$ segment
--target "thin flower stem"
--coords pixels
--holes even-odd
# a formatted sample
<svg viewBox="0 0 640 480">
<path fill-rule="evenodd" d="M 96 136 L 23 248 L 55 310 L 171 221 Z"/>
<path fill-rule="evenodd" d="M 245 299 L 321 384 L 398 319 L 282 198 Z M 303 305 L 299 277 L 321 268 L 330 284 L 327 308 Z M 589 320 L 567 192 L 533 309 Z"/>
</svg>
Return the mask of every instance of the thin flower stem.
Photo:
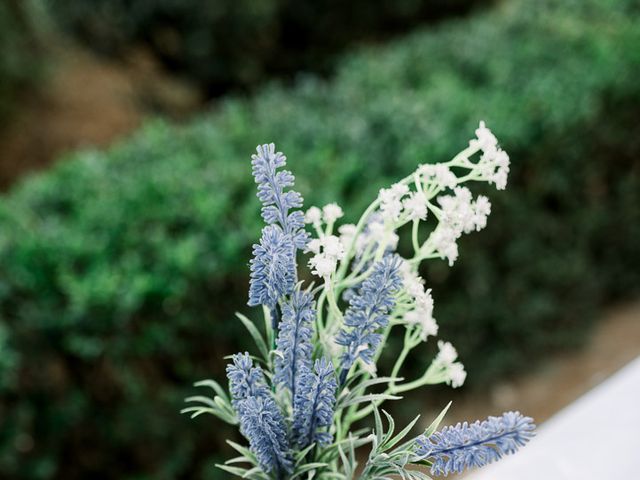
<svg viewBox="0 0 640 480">
<path fill-rule="evenodd" d="M 418 237 L 419 223 L 419 219 L 415 219 L 414 221 L 413 219 L 412 232 L 412 244 L 414 249 L 414 253 L 416 253 L 417 254 L 420 248 Z"/>
<path fill-rule="evenodd" d="M 325 289 L 327 292 L 327 296 L 326 296 L 329 308 L 329 313 L 335 315 L 335 321 L 343 322 L 343 317 L 342 313 L 338 307 L 335 295 L 335 290 L 331 286 L 332 281 L 328 278 L 325 282 Z M 331 323 L 332 318 L 329 314 L 327 324 Z"/>
</svg>

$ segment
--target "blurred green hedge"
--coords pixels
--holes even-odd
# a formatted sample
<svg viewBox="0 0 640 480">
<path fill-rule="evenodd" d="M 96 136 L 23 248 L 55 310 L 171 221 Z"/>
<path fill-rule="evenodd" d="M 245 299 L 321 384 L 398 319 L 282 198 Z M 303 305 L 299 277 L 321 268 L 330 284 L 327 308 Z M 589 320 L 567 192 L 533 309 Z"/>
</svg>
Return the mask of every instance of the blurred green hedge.
<svg viewBox="0 0 640 480">
<path fill-rule="evenodd" d="M 383 48 L 365 50 L 344 59 L 333 82 L 303 81 L 294 90 L 270 86 L 253 99 L 224 101 L 210 114 L 181 129 L 153 121 L 130 140 L 106 152 L 83 152 L 18 186 L 0 202 L 0 477 L 36 479 L 116 478 L 123 479 L 215 478 L 213 460 L 226 430 L 213 418 L 192 422 L 176 414 L 192 380 L 224 376 L 220 356 L 243 346 L 233 311 L 245 311 L 250 247 L 261 227 L 248 158 L 257 143 L 273 141 L 286 153 L 308 205 L 340 200 L 352 219 L 380 188 L 424 163 L 447 159 L 465 146 L 480 118 L 486 120 L 514 160 L 507 192 L 488 192 L 494 206 L 488 229 L 464 238 L 458 263 L 452 269 L 437 261 L 425 272 L 434 293 L 442 337 L 454 341 L 475 385 L 486 385 L 498 376 L 538 364 L 550 350 L 578 344 L 604 302 L 637 292 L 640 285 L 640 82 L 640 8 L 634 0 L 541 0 L 508 2 L 496 11 L 441 25 L 434 31 L 417 33 Z"/>
<path fill-rule="evenodd" d="M 15 107 L 18 101 L 17 96 L 22 90 L 37 83 L 42 73 L 44 61 L 42 50 L 42 23 L 45 19 L 41 8 L 32 0 L 0 0 L 0 120 L 4 119 Z"/>
<path fill-rule="evenodd" d="M 339 0 L 126 0 L 49 0 L 52 13 L 62 27 L 95 50 L 112 55 L 123 55 L 136 46 L 144 45 L 160 58 L 166 66 L 191 78 L 204 87 L 209 94 L 217 95 L 231 88 L 250 87 L 263 83 L 265 76 L 286 75 L 301 70 L 328 72 L 333 62 L 333 57 L 348 44 L 360 41 L 379 40 L 419 23 L 466 12 L 476 5 L 492 3 L 494 0 L 353 0 L 346 2 Z"/>
</svg>

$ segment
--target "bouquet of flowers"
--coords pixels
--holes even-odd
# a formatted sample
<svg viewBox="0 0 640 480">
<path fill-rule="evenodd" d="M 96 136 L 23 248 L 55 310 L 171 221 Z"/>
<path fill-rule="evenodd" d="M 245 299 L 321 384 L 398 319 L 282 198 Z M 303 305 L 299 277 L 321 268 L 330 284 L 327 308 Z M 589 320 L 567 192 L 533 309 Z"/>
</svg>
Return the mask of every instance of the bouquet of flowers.
<svg viewBox="0 0 640 480">
<path fill-rule="evenodd" d="M 458 424 L 437 430 L 448 405 L 421 435 L 410 436 L 418 417 L 396 433 L 394 418 L 380 407 L 384 402 L 401 399 L 400 394 L 426 385 L 444 383 L 456 388 L 464 383 L 466 373 L 452 344 L 438 340 L 438 353 L 420 376 L 406 381 L 400 374 L 409 353 L 438 333 L 432 296 L 418 270 L 422 260 L 445 259 L 452 266 L 458 255 L 457 238 L 485 227 L 491 206 L 486 196 L 473 197 L 465 182 L 488 182 L 500 190 L 506 186 L 510 160 L 482 121 L 468 147 L 446 163 L 420 165 L 415 172 L 380 193 L 355 224 L 339 224 L 344 211 L 335 203 L 302 211 L 303 197 L 293 189 L 295 176 L 284 168 L 287 158 L 271 144 L 259 146 L 251 161 L 266 226 L 253 250 L 248 306 L 262 306 L 265 327 L 259 328 L 243 315 L 237 314 L 256 344 L 256 354 L 237 353 L 227 367 L 229 393 L 212 379 L 195 384 L 213 389 L 215 397 L 197 396 L 186 399 L 192 404 L 182 411 L 195 417 L 207 412 L 230 424 L 238 426 L 249 447 L 228 441 L 239 455 L 218 467 L 235 476 L 256 480 L 313 479 L 426 479 L 488 464 L 524 445 L 534 434 L 533 420 L 514 411 L 479 422 Z M 391 371 L 378 374 L 376 365 L 387 340 L 397 330 L 405 338 Z M 411 231 L 412 258 L 402 258 L 396 251 L 399 229 Z M 306 284 L 298 278 L 298 255 L 309 255 L 307 264 L 317 281 Z M 436 224 L 426 236 L 419 227 L 430 216 Z M 369 450 L 368 456 L 356 453 L 363 447 Z"/>
</svg>

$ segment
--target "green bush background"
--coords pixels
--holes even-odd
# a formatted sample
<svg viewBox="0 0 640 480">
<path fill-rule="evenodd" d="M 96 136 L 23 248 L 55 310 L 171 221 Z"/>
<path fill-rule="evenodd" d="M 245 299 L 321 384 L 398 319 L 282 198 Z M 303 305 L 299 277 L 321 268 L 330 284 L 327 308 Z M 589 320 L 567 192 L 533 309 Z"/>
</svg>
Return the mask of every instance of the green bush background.
<svg viewBox="0 0 640 480">
<path fill-rule="evenodd" d="M 492 3 L 492 0 L 352 0 L 345 2 L 338 0 L 215 0 L 49 0 L 52 13 L 64 30 L 69 32 L 97 51 L 112 55 L 125 55 L 135 46 L 145 45 L 169 68 L 194 80 L 210 94 L 216 95 L 229 89 L 254 87 L 263 82 L 266 76 L 289 75 L 299 70 L 328 73 L 332 67 L 335 54 L 352 42 L 378 40 L 420 23 L 467 12 L 476 5 Z"/>
<path fill-rule="evenodd" d="M 434 294 L 441 335 L 455 343 L 476 387 L 539 362 L 551 350 L 579 344 L 603 303 L 637 292 L 640 285 L 640 126 L 637 120 L 640 109 L 640 6 L 633 0 L 544 0 L 533 3 L 512 1 L 491 12 L 447 23 L 380 48 L 366 49 L 343 59 L 332 82 L 306 79 L 290 90 L 273 85 L 251 99 L 231 99 L 184 128 L 153 121 L 131 139 L 105 152 L 85 152 L 74 155 L 49 172 L 24 182 L 2 198 L 0 211 L 0 477 L 34 479 L 112 478 L 127 479 L 218 478 L 213 465 L 225 429 L 211 418 L 192 422 L 176 413 L 193 380 L 224 375 L 220 357 L 244 346 L 233 313 L 245 305 L 250 249 L 261 227 L 248 158 L 257 143 L 274 141 L 287 155 L 308 205 L 340 200 L 352 221 L 379 189 L 423 163 L 445 160 L 465 146 L 480 118 L 487 121 L 513 159 L 513 171 L 507 192 L 489 193 L 494 206 L 488 229 L 462 240 L 460 261 L 451 269 L 436 261 L 425 273 Z"/>
</svg>

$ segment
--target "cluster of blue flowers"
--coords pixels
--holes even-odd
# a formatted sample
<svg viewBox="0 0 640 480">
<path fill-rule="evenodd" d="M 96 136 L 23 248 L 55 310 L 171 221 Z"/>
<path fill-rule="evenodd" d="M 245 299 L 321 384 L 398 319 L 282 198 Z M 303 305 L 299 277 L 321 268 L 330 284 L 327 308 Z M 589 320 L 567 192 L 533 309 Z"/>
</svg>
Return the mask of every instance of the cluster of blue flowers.
<svg viewBox="0 0 640 480">
<path fill-rule="evenodd" d="M 241 431 L 247 439 L 264 472 L 272 472 L 279 478 L 285 473 L 292 473 L 292 446 L 300 451 L 312 444 L 325 445 L 333 441 L 329 429 L 332 425 L 337 386 L 334 367 L 330 360 L 320 358 L 313 363 L 313 331 L 316 313 L 313 307 L 313 296 L 296 285 L 297 279 L 296 251 L 306 246 L 307 234 L 304 230 L 304 216 L 299 209 L 302 205 L 302 195 L 286 188 L 293 186 L 294 176 L 287 170 L 278 170 L 286 164 L 286 159 L 272 144 L 258 147 L 257 154 L 252 157 L 253 172 L 258 188 L 258 196 L 263 205 L 262 215 L 266 223 L 259 246 L 254 244 L 248 305 L 264 305 L 269 308 L 273 319 L 282 319 L 272 325 L 277 332 L 273 385 L 269 389 L 260 367 L 254 366 L 248 354 L 234 356 L 232 365 L 227 368 L 233 404 L 238 417 Z M 274 398 L 282 391 L 286 392 L 292 414 L 288 420 Z"/>
<path fill-rule="evenodd" d="M 270 308 L 274 322 L 277 322 L 276 305 L 281 298 L 292 293 L 297 281 L 296 249 L 304 249 L 309 236 L 304 230 L 304 214 L 298 209 L 302 206 L 303 198 L 298 192 L 285 190 L 294 184 L 295 179 L 291 172 L 279 169 L 286 164 L 286 158 L 281 152 L 275 152 L 274 144 L 259 146 L 252 158 L 253 175 L 258 186 L 257 196 L 262 203 L 262 215 L 267 225 L 263 230 L 260 243 L 253 248 L 254 258 L 250 261 L 251 276 L 248 305 L 253 306 L 264 305 Z"/>
<path fill-rule="evenodd" d="M 382 337 L 379 331 L 388 325 L 388 314 L 395 305 L 395 295 L 401 287 L 400 266 L 400 259 L 395 254 L 387 254 L 383 260 L 374 265 L 371 276 L 364 281 L 356 294 L 352 295 L 349 300 L 349 305 L 344 318 L 344 326 L 336 340 L 339 345 L 344 346 L 345 350 L 341 358 L 341 366 L 340 383 L 344 384 L 347 374 L 358 358 L 367 363 L 371 364 L 375 353 L 381 341 Z"/>
<path fill-rule="evenodd" d="M 323 446 L 330 444 L 333 438 L 329 430 L 333 422 L 334 407 L 337 385 L 333 364 L 324 358 L 316 360 L 313 373 L 306 368 L 300 376 L 300 386 L 299 393 L 294 399 L 294 419 L 292 429 L 293 441 L 298 448 L 304 448 L 313 443 Z"/>
<path fill-rule="evenodd" d="M 296 388 L 302 377 L 304 372 L 309 370 L 311 365 L 312 349 L 313 322 L 315 318 L 315 311 L 313 307 L 313 296 L 307 292 L 297 291 L 291 295 L 290 300 L 282 305 L 282 320 L 279 326 L 279 332 L 277 342 L 277 350 L 279 354 L 275 362 L 275 373 L 274 382 L 289 390 L 292 398 L 296 398 Z"/>
<path fill-rule="evenodd" d="M 377 248 L 380 214 L 372 211 L 369 221 L 378 220 L 376 232 L 363 221 L 363 236 L 370 236 L 377 253 L 354 263 L 351 279 L 341 289 L 330 283 L 335 280 L 330 270 L 320 275 L 326 283 L 304 289 L 297 272 L 297 254 L 307 248 L 319 255 L 332 256 L 334 262 L 343 258 L 345 244 L 332 234 L 333 223 L 339 215 L 327 207 L 321 212 L 316 208 L 311 220 L 320 238 L 310 242 L 304 227 L 303 197 L 293 189 L 294 177 L 285 167 L 287 158 L 271 144 L 259 146 L 252 158 L 252 167 L 265 223 L 259 243 L 253 246 L 248 305 L 265 307 L 265 338 L 249 320 L 240 315 L 261 352 L 261 358 L 242 353 L 235 354 L 227 368 L 230 396 L 214 381 L 204 382 L 216 390 L 217 395 L 212 401 L 195 396 L 189 400 L 204 402 L 204 406 L 184 409 L 196 416 L 207 411 L 238 427 L 248 442 L 249 448 L 229 442 L 242 455 L 219 467 L 237 476 L 255 480 L 301 478 L 353 478 L 356 467 L 355 448 L 372 442 L 373 450 L 360 478 L 364 480 L 387 480 L 397 475 L 410 479 L 425 478 L 405 465 L 428 462 L 434 475 L 445 475 L 475 466 L 481 466 L 514 452 L 532 437 L 534 427 L 531 419 L 512 412 L 470 425 L 466 423 L 430 432 L 399 445 L 400 438 L 409 432 L 415 421 L 396 437 L 380 432 L 381 422 L 378 406 L 384 400 L 399 397 L 386 393 L 379 394 L 366 392 L 366 388 L 384 383 L 395 386 L 397 376 L 370 379 L 383 341 L 394 323 L 388 319 L 406 306 L 407 292 L 424 291 L 419 277 L 407 277 L 407 262 L 385 244 Z M 373 412 L 376 416 L 375 434 L 351 432 L 349 427 Z M 435 359 L 440 372 L 456 358 L 455 350 L 450 346 Z M 336 300 L 341 291 L 346 291 L 343 301 L 349 304 L 343 316 Z M 409 187 L 397 184 L 391 194 L 405 196 Z M 322 316 L 325 308 L 332 313 L 331 322 Z M 320 230 L 320 214 L 326 223 L 326 232 Z M 237 467 L 242 461 L 253 465 L 248 469 Z M 392 430 L 394 421 L 386 414 Z M 352 226 L 357 236 L 359 227 Z"/>
<path fill-rule="evenodd" d="M 466 422 L 452 426 L 446 427 L 430 436 L 421 436 L 416 439 L 418 447 L 415 453 L 418 457 L 432 462 L 431 473 L 438 476 L 459 473 L 468 468 L 481 467 L 498 460 L 504 455 L 514 453 L 523 446 L 533 437 L 535 426 L 532 419 L 524 416 L 517 412 L 507 412 L 499 417 L 491 417 L 481 422 L 477 421 L 471 424 Z"/>
</svg>

